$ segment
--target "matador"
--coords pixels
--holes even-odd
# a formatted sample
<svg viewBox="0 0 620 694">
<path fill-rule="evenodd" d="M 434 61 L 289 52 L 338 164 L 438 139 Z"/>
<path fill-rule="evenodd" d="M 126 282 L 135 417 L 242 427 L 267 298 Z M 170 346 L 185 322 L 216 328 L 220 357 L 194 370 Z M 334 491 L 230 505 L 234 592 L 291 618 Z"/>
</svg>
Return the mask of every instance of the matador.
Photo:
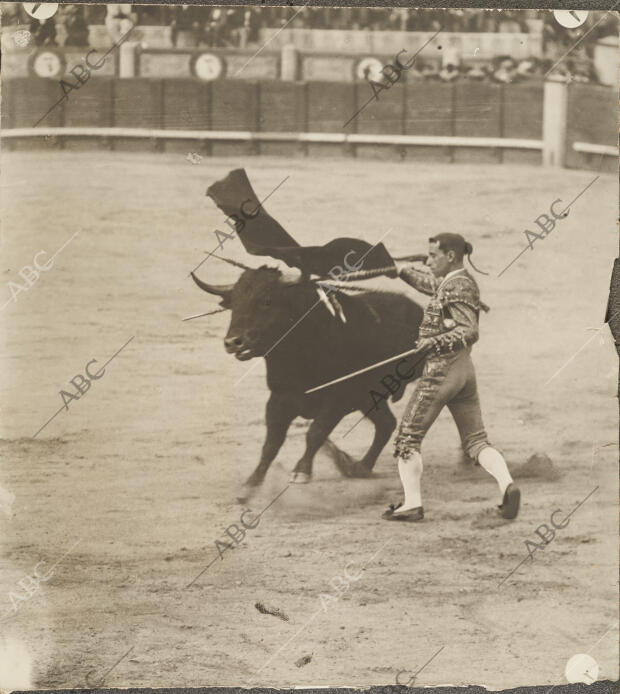
<svg viewBox="0 0 620 694">
<path fill-rule="evenodd" d="M 395 275 L 431 298 L 425 310 L 416 347 L 427 353 L 424 369 L 407 406 L 397 434 L 394 456 L 398 458 L 398 468 L 405 498 L 400 504 L 392 504 L 382 517 L 387 520 L 416 522 L 425 518 L 421 497 L 422 458 L 420 449 L 424 437 L 444 406 L 448 407 L 456 423 L 465 453 L 495 478 L 499 486 L 501 502 L 499 509 L 502 517 L 511 520 L 517 516 L 520 503 L 520 491 L 513 481 L 504 458 L 498 449 L 490 444 L 483 424 L 474 367 L 471 358 L 471 347 L 478 339 L 478 319 L 480 310 L 487 307 L 481 304 L 478 285 L 462 264 L 464 256 L 471 255 L 473 248 L 460 234 L 443 233 L 429 239 L 429 254 L 426 263 L 431 272 L 416 269 L 409 265 L 397 263 Z"/>
</svg>

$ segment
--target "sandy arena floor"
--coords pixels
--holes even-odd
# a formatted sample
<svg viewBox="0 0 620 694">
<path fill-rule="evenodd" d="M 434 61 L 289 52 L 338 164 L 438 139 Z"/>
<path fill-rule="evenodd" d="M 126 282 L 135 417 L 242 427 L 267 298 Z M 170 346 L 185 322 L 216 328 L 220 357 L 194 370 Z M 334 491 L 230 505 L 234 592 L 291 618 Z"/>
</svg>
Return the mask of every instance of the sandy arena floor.
<svg viewBox="0 0 620 694">
<path fill-rule="evenodd" d="M 612 260 L 616 253 L 617 180 L 605 174 L 575 203 L 570 215 L 498 280 L 497 275 L 525 244 L 524 230 L 559 197 L 567 204 L 595 177 L 593 173 L 525 167 L 266 158 L 185 160 L 184 155 L 93 152 L 27 152 L 2 155 L 2 303 L 11 298 L 7 284 L 42 249 L 50 255 L 78 233 L 34 285 L 2 310 L 2 413 L 0 486 L 1 578 L 0 675 L 5 687 L 78 687 L 105 678 L 106 686 L 291 685 L 392 685 L 399 670 L 403 682 L 443 647 L 418 677 L 416 685 L 478 683 L 494 688 L 563 683 L 566 660 L 589 650 L 600 666 L 599 679 L 617 679 L 617 357 L 604 318 Z M 235 502 L 242 481 L 256 464 L 264 436 L 264 362 L 240 363 L 224 353 L 222 341 L 229 321 L 227 313 L 185 323 L 180 318 L 218 306 L 193 285 L 187 274 L 215 244 L 214 228 L 222 228 L 223 216 L 204 194 L 209 183 L 244 165 L 258 194 L 264 196 L 289 174 L 289 179 L 270 199 L 266 209 L 303 244 L 319 244 L 337 236 L 358 236 L 373 243 L 392 227 L 384 242 L 394 255 L 426 251 L 427 236 L 445 230 L 461 232 L 475 244 L 474 262 L 492 274 L 477 277 L 491 312 L 481 318 L 481 340 L 473 352 L 487 427 L 519 478 L 524 498 L 521 515 L 513 524 L 496 520 L 494 480 L 461 462 L 456 428 L 444 412 L 425 441 L 425 522 L 416 526 L 383 523 L 379 513 L 401 490 L 390 444 L 384 450 L 371 480 L 342 480 L 324 452 L 316 457 L 313 483 L 287 489 L 240 545 L 217 560 L 192 586 L 186 587 L 217 555 L 216 543 L 244 509 Z M 307 423 L 297 420 L 252 509 L 262 509 L 286 486 L 287 474 L 302 451 Z M 100 366 L 133 337 L 82 399 L 70 403 L 34 440 L 33 435 L 62 405 L 59 391 L 94 358 Z M 525 543 L 556 509 L 569 512 L 597 487 L 550 544 L 498 585 L 527 554 Z M 371 424 L 363 423 L 342 443 L 355 414 L 342 422 L 331 438 L 353 455 L 360 456 L 370 442 Z M 54 572 L 27 601 L 10 597 L 40 561 L 39 573 Z M 198 272 L 208 282 L 234 282 L 237 270 L 211 259 Z M 365 565 L 365 571 L 339 598 L 329 582 Z M 231 239 L 224 254 L 258 265 Z M 257 601 L 281 610 L 290 620 L 257 611 Z M 405 284 L 383 279 L 373 285 L 412 293 Z M 523 466 L 532 454 L 546 454 L 551 460 Z M 547 382 L 589 339 L 588 343 L 560 373 Z M 393 408 L 400 418 L 406 397 Z M 252 366 L 239 387 L 232 385 Z"/>
</svg>

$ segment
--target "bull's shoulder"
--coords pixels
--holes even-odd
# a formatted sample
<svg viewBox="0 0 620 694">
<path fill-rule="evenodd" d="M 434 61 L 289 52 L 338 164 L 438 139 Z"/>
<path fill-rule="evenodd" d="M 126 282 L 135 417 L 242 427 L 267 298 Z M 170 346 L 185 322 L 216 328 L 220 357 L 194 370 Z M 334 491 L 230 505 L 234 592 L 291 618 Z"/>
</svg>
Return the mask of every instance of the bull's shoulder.
<svg viewBox="0 0 620 694">
<path fill-rule="evenodd" d="M 347 298 L 352 301 L 355 306 L 360 308 L 364 314 L 368 315 L 376 325 L 392 324 L 396 321 L 406 323 L 410 325 L 419 323 L 423 315 L 423 308 L 413 300 L 401 293 L 370 290 Z"/>
</svg>

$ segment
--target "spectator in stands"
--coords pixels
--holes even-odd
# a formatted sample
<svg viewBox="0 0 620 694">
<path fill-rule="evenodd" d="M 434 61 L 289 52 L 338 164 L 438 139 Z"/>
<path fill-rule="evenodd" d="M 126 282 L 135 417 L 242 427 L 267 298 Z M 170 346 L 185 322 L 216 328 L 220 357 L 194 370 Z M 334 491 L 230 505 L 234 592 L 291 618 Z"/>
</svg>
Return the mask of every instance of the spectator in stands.
<svg viewBox="0 0 620 694">
<path fill-rule="evenodd" d="M 62 11 L 62 20 L 66 31 L 65 46 L 89 46 L 89 30 L 87 25 L 83 5 L 70 4 L 68 5 L 61 5 Z"/>
<path fill-rule="evenodd" d="M 417 81 L 424 79 L 423 68 L 424 70 L 424 62 L 417 57 L 415 63 L 411 66 L 407 72 L 407 80 Z"/>
<path fill-rule="evenodd" d="M 513 12 L 507 11 L 502 11 L 499 20 L 499 25 L 497 29 L 500 33 L 527 33 L 528 27 L 522 11 Z"/>
<path fill-rule="evenodd" d="M 455 64 L 451 63 L 447 63 L 441 70 L 439 73 L 439 79 L 444 82 L 450 82 L 455 81 L 460 77 L 458 68 Z"/>
<path fill-rule="evenodd" d="M 323 28 L 323 8 L 307 6 L 303 11 L 306 28 L 313 29 L 319 29 Z M 352 29 L 356 28 L 353 23 L 350 28 Z M 355 8 L 353 12 L 355 15 Z"/>
<path fill-rule="evenodd" d="M 243 25 L 239 31 L 239 40 L 238 45 L 242 48 L 246 47 L 249 43 L 257 42 L 259 35 L 260 19 L 259 15 L 260 9 L 253 6 L 246 6 L 243 10 Z"/>
<path fill-rule="evenodd" d="M 528 79 L 535 76 L 537 72 L 537 62 L 533 59 L 527 59 L 519 62 L 516 69 L 518 78 L 519 80 Z"/>
<path fill-rule="evenodd" d="M 430 22 L 426 29 L 428 31 L 436 32 L 442 29 L 442 12 L 433 10 L 429 14 L 429 18 Z"/>
<path fill-rule="evenodd" d="M 577 30 L 569 30 L 560 26 L 551 12 L 534 10 L 504 11 L 476 9 L 449 9 L 445 10 L 371 7 L 315 7 L 298 4 L 293 6 L 260 7 L 256 6 L 172 6 L 168 8 L 158 6 L 159 15 L 152 8 L 140 9 L 147 23 L 161 24 L 169 16 L 175 37 L 184 31 L 193 32 L 192 43 L 200 42 L 206 27 L 209 45 L 232 45 L 257 39 L 259 28 L 287 28 L 415 31 L 434 32 L 441 30 L 445 32 L 512 32 L 526 33 L 533 29 L 537 31 L 543 22 L 546 41 L 572 44 L 593 28 L 588 45 L 592 46 L 596 38 L 617 33 L 617 17 L 610 13 L 598 24 L 601 13 L 592 12 L 585 25 Z M 126 18 L 131 14 L 130 5 L 109 5 L 106 23 Z M 95 23 L 94 14 L 101 8 L 88 5 L 87 23 Z M 186 18 L 193 14 L 191 21 Z"/>
<path fill-rule="evenodd" d="M 205 31 L 205 41 L 208 46 L 213 47 L 224 47 L 232 45 L 231 37 L 232 25 L 232 19 L 235 14 L 231 15 L 222 7 L 215 7 L 212 12 L 210 20 Z"/>
<path fill-rule="evenodd" d="M 448 22 L 447 31 L 458 32 L 464 30 L 465 22 L 465 18 L 466 14 L 464 10 L 460 9 L 449 9 L 446 11 L 446 15 Z"/>
<path fill-rule="evenodd" d="M 485 20 L 485 10 L 479 9 L 469 9 L 465 15 L 464 20 L 464 31 L 481 32 L 484 30 Z"/>
<path fill-rule="evenodd" d="M 353 8 L 347 7 L 343 7 L 341 8 L 334 8 L 335 12 L 333 28 L 336 28 L 340 30 L 347 30 L 351 28 L 353 17 Z M 303 12 L 297 16 L 302 18 Z M 295 24 L 297 20 L 292 23 Z"/>
<path fill-rule="evenodd" d="M 582 61 L 570 59 L 567 66 L 571 79 L 570 81 L 577 83 L 582 83 L 597 82 L 598 80 L 593 62 L 591 61 Z"/>
<path fill-rule="evenodd" d="M 331 29 L 335 28 L 334 23 L 336 16 L 335 8 L 329 7 L 322 8 L 322 29 Z M 287 16 L 287 20 L 289 19 Z"/>
<path fill-rule="evenodd" d="M 179 42 L 181 48 L 194 47 L 198 47 L 205 37 L 205 26 L 208 16 L 209 9 L 203 6 L 182 4 L 172 7 L 171 34 L 170 32 L 171 42 L 175 48 Z"/>
<path fill-rule="evenodd" d="M 29 29 L 35 45 L 38 46 L 56 46 L 56 30 L 54 17 L 40 20 L 32 18 Z"/>
<path fill-rule="evenodd" d="M 395 8 L 390 11 L 387 22 L 388 26 L 385 28 L 392 31 L 405 31 L 407 24 L 407 10 L 403 8 Z"/>
<path fill-rule="evenodd" d="M 117 43 L 125 33 L 127 33 L 136 22 L 136 16 L 132 12 L 132 5 L 127 3 L 125 4 L 108 4 L 107 9 L 105 22 L 108 32 L 113 44 Z"/>
<path fill-rule="evenodd" d="M 369 8 L 365 7 L 358 8 L 354 8 L 353 19 L 353 28 L 357 30 L 361 30 L 368 29 L 369 21 Z"/>
<path fill-rule="evenodd" d="M 496 60 L 497 66 L 492 75 L 492 80 L 499 83 L 511 83 L 518 80 L 516 61 L 509 57 L 505 56 Z"/>
<path fill-rule="evenodd" d="M 595 23 L 592 28 L 591 37 L 596 40 L 609 36 L 613 36 L 617 37 L 619 29 L 618 22 L 618 17 L 617 13 L 608 12 L 599 19 L 597 18 L 598 12 L 593 12 Z"/>
<path fill-rule="evenodd" d="M 478 65 L 471 68 L 466 72 L 465 77 L 470 80 L 477 81 L 485 81 L 488 77 L 488 73 L 484 65 Z"/>
<path fill-rule="evenodd" d="M 390 10 L 382 8 L 368 8 L 368 19 L 369 23 L 368 28 L 371 30 L 380 30 L 384 27 L 386 27 L 389 18 Z"/>
<path fill-rule="evenodd" d="M 23 22 L 26 15 L 21 5 L 17 3 L 2 3 L 2 25 L 5 26 L 19 24 Z"/>
<path fill-rule="evenodd" d="M 422 75 L 425 80 L 438 80 L 440 71 L 436 63 L 432 61 L 428 61 L 422 66 L 421 71 Z"/>
<path fill-rule="evenodd" d="M 88 4 L 84 6 L 86 21 L 88 25 L 104 25 L 107 12 L 107 7 L 103 4 Z"/>
<path fill-rule="evenodd" d="M 519 11 L 500 11 L 477 9 L 451 9 L 447 10 L 369 7 L 321 7 L 297 5 L 293 6 L 262 7 L 187 5 L 155 6 L 140 10 L 143 23 L 159 25 L 170 24 L 172 46 L 194 48 L 204 44 L 215 47 L 244 46 L 258 41 L 260 28 L 294 28 L 374 31 L 463 32 L 543 32 L 543 53 L 553 62 L 572 46 L 571 58 L 575 61 L 570 73 L 558 72 L 560 78 L 581 81 L 596 79 L 592 71 L 593 50 L 597 40 L 608 35 L 618 35 L 618 19 L 614 13 L 591 12 L 585 24 L 573 30 L 562 27 L 551 12 L 535 10 Z M 86 5 L 62 5 L 56 19 L 66 27 L 66 46 L 83 46 L 88 44 L 88 25 L 106 23 L 112 43 L 116 43 L 136 22 L 137 15 L 131 4 L 90 4 Z M 462 76 L 472 80 L 489 79 L 503 83 L 540 76 L 545 73 L 539 62 L 479 65 L 481 60 L 468 58 L 469 65 L 459 67 L 459 60 L 451 68 L 444 59 L 442 69 L 434 62 L 415 64 L 418 77 L 453 81 Z M 3 25 L 28 23 L 36 45 L 56 45 L 56 25 L 53 18 L 45 21 L 30 20 L 19 3 L 3 3 Z"/>
<path fill-rule="evenodd" d="M 244 17 L 244 6 L 237 6 L 235 7 L 228 7 L 226 10 L 226 25 L 228 29 L 226 40 L 229 45 L 237 46 L 241 46 L 241 43 L 243 35 Z"/>
<path fill-rule="evenodd" d="M 283 6 L 281 7 L 271 7 L 271 23 L 264 26 L 267 26 L 281 28 L 291 20 L 300 8 Z M 326 16 L 329 17 L 329 11 L 333 8 L 325 7 L 327 8 L 322 8 Z M 323 21 L 329 22 L 328 19 Z M 327 26 L 323 28 L 330 28 Z"/>
</svg>

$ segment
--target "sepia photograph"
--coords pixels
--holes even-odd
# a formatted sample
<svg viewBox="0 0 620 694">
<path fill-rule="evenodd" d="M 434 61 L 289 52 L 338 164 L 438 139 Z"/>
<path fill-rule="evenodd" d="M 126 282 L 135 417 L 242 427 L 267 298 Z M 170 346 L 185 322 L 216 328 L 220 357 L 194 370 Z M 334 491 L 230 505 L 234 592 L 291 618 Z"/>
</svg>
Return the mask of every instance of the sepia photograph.
<svg viewBox="0 0 620 694">
<path fill-rule="evenodd" d="M 148 687 L 327 688 L 479 686 L 492 690 L 575 685 L 597 694 L 614 691 L 618 680 L 619 274 L 612 273 L 618 253 L 618 9 L 587 9 L 447 8 L 314 2 L 303 4 L 1 3 L 0 223 L 1 227 L 0 692 Z"/>
</svg>

